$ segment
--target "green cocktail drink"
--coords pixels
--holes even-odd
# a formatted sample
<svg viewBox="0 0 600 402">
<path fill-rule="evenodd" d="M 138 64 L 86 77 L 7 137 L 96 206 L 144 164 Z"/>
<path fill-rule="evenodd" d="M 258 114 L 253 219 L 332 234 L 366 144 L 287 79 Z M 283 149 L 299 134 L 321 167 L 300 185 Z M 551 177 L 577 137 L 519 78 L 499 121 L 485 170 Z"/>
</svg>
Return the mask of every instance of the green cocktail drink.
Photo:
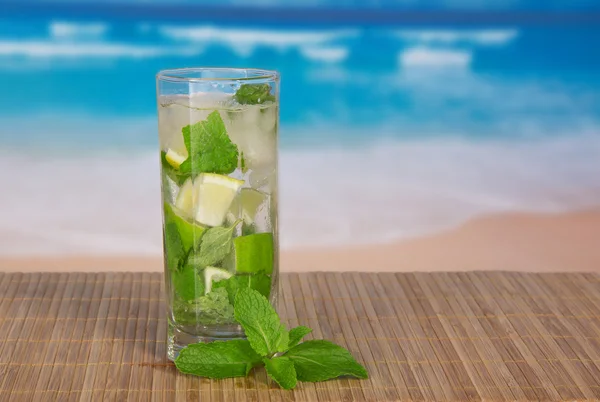
<svg viewBox="0 0 600 402">
<path fill-rule="evenodd" d="M 234 321 L 233 312 L 236 292 L 243 288 L 254 288 L 275 304 L 277 299 L 278 279 L 277 190 L 278 96 L 279 75 L 274 71 L 234 69 L 199 68 L 163 71 L 157 75 L 159 134 L 160 141 L 163 213 L 164 257 L 169 330 L 168 335 L 168 355 L 173 360 L 181 348 L 191 343 L 240 338 L 244 336 L 242 328 Z"/>
</svg>

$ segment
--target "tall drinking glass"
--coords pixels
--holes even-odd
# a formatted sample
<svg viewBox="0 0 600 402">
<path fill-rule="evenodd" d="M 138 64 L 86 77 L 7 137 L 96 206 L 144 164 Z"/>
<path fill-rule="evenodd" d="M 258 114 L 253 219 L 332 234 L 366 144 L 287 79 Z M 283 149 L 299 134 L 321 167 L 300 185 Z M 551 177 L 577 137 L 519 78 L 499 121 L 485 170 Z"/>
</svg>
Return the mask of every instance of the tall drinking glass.
<svg viewBox="0 0 600 402">
<path fill-rule="evenodd" d="M 173 361 L 181 348 L 192 343 L 245 337 L 242 328 L 234 319 L 235 295 L 239 289 L 247 287 L 257 290 L 276 305 L 278 289 L 277 173 L 279 74 L 275 71 L 223 68 L 191 68 L 161 71 L 157 76 L 158 120 L 161 155 L 164 260 L 168 319 L 168 355 Z"/>
</svg>

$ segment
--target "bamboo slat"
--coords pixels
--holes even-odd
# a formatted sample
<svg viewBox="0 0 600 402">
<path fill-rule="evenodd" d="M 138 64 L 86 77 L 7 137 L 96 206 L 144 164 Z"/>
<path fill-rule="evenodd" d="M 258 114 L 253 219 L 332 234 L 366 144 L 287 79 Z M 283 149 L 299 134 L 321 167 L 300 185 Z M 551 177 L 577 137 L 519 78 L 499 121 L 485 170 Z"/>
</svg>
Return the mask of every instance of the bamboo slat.
<svg viewBox="0 0 600 402">
<path fill-rule="evenodd" d="M 166 327 L 162 275 L 155 273 L 0 273 L 0 401 L 199 401 L 363 401 L 430 400 L 434 401 L 581 400 L 600 400 L 600 274 L 487 272 L 449 273 L 328 273 L 282 274 L 279 311 L 287 326 L 308 325 L 315 331 L 306 338 L 326 338 L 347 347 L 371 374 L 368 380 L 346 378 L 320 383 L 302 383 L 293 391 L 282 390 L 259 368 L 246 378 L 212 380 L 180 374 L 166 358 Z"/>
</svg>

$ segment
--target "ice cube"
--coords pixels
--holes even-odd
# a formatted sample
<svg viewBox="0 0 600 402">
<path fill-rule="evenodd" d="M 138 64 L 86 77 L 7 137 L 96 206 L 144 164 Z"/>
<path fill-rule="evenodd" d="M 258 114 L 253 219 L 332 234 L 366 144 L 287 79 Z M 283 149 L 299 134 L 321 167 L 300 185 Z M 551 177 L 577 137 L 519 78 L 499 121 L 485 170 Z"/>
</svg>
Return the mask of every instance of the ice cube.
<svg viewBox="0 0 600 402">
<path fill-rule="evenodd" d="M 272 132 L 276 130 L 277 118 L 277 114 L 278 110 L 276 105 L 272 105 L 261 109 L 260 114 L 258 121 L 258 124 L 261 130 L 265 132 Z"/>
<path fill-rule="evenodd" d="M 249 176 L 249 182 L 252 188 L 259 189 L 264 190 L 262 191 L 270 192 L 274 186 L 276 178 L 275 173 L 275 165 L 263 165 L 256 168 L 250 171 Z"/>
<path fill-rule="evenodd" d="M 190 115 L 189 112 L 189 108 L 173 103 L 168 105 L 161 105 L 158 112 L 159 128 L 159 137 L 161 150 L 171 149 L 180 154 L 187 156 L 187 151 L 184 144 L 182 133 L 182 128 L 189 124 Z"/>
<path fill-rule="evenodd" d="M 266 165 L 273 165 L 276 155 L 276 137 L 272 131 L 264 131 L 259 124 L 263 117 L 260 108 L 256 106 L 248 106 L 241 110 L 229 111 L 225 120 L 228 133 L 233 142 L 238 146 L 239 151 L 243 153 L 247 168 L 251 169 L 260 167 Z"/>
</svg>

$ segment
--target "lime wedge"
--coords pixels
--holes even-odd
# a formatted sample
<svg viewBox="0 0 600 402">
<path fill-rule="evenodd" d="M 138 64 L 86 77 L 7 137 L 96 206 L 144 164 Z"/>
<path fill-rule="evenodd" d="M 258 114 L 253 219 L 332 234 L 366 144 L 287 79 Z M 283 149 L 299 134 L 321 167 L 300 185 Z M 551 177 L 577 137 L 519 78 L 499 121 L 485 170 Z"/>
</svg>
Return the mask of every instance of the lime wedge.
<svg viewBox="0 0 600 402">
<path fill-rule="evenodd" d="M 233 276 L 231 273 L 223 269 L 209 266 L 204 269 L 205 289 L 205 294 L 207 294 L 211 291 L 213 282 L 217 282 L 223 280 L 228 279 Z"/>
<path fill-rule="evenodd" d="M 169 148 L 166 153 L 165 156 L 166 161 L 173 167 L 176 169 L 179 169 L 180 165 L 187 159 L 186 155 L 181 154 L 174 150 Z"/>
<path fill-rule="evenodd" d="M 211 226 L 221 226 L 238 191 L 244 183 L 244 181 L 217 174 L 211 174 L 207 173 L 198 175 L 194 182 L 194 191 L 193 196 L 196 202 L 194 215 L 196 220 L 200 223 Z"/>
<path fill-rule="evenodd" d="M 174 222 L 179 232 L 184 250 L 190 250 L 194 244 L 197 244 L 203 233 L 206 229 L 198 224 L 190 222 L 182 216 L 178 210 L 167 203 L 164 203 L 165 222 Z"/>
<path fill-rule="evenodd" d="M 274 258 L 273 251 L 273 238 L 271 233 L 258 233 L 249 235 L 237 237 L 234 239 L 236 271 L 240 273 L 252 273 L 263 272 L 267 274 L 271 274 L 273 270 L 273 262 Z"/>
<path fill-rule="evenodd" d="M 180 188 L 175 203 L 175 205 L 185 216 L 190 218 L 193 217 L 194 199 L 194 185 L 191 178 L 186 180 Z"/>
</svg>

